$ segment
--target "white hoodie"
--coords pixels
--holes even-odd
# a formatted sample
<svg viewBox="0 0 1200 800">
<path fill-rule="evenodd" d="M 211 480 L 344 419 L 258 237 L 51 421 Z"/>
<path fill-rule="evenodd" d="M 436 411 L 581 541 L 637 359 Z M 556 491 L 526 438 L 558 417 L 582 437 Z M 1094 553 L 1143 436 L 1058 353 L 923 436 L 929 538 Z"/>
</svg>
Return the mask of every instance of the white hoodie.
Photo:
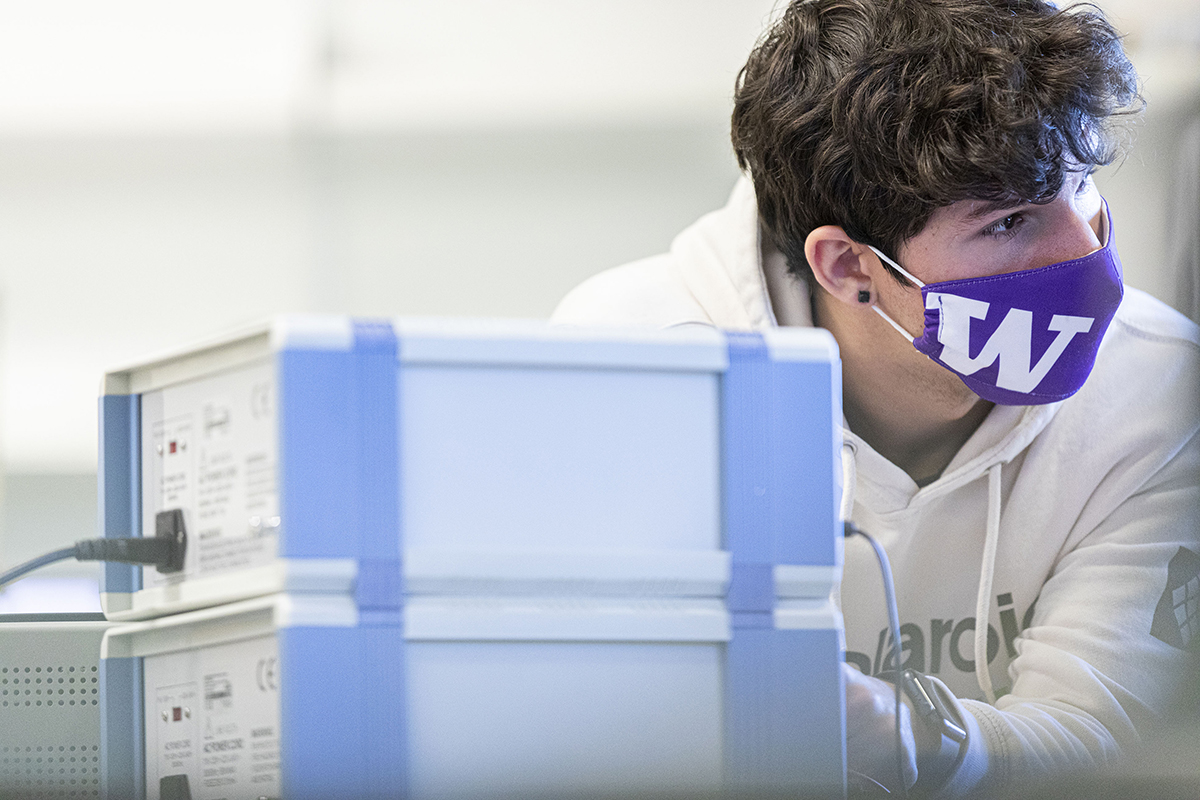
<svg viewBox="0 0 1200 800">
<path fill-rule="evenodd" d="M 1139 290 L 1128 289 L 1086 384 L 1074 397 L 1051 405 L 994 408 L 936 481 L 922 488 L 848 429 L 844 431 L 853 485 L 851 520 L 883 543 L 892 565 L 901 619 L 904 665 L 939 677 L 958 698 L 970 731 L 970 747 L 961 767 L 942 793 L 949 796 L 977 790 L 1000 791 L 1011 782 L 1108 763 L 1152 733 L 1200 668 L 1200 418 L 1200 340 L 1195 324 Z M 745 330 L 812 323 L 807 288 L 789 275 L 778 252 L 762 253 L 753 187 L 743 178 L 725 208 L 705 216 L 674 239 L 670 252 L 601 273 L 574 289 L 555 311 L 555 321 L 578 324 L 706 325 Z M 894 667 L 886 659 L 890 644 L 878 566 L 868 545 L 858 537 L 847 541 L 841 601 L 846 624 L 847 660 L 876 676 Z M 988 668 L 976 670 L 976 655 L 986 643 L 975 635 L 976 617 L 986 617 Z"/>
</svg>

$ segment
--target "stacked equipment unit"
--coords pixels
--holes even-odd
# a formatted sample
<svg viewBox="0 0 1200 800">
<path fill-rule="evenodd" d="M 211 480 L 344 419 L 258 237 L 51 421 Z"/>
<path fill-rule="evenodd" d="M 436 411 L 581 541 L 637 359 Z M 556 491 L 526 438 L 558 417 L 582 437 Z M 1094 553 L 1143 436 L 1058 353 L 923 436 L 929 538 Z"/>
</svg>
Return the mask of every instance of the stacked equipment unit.
<svg viewBox="0 0 1200 800">
<path fill-rule="evenodd" d="M 101 594 L 109 617 L 127 621 L 106 634 L 101 669 L 106 792 L 112 798 L 402 797 L 425 798 L 580 793 L 623 795 L 765 790 L 843 794 L 845 777 L 841 620 L 831 597 L 840 580 L 839 471 L 840 375 L 835 343 L 825 331 L 780 329 L 759 334 L 561 329 L 539 324 L 462 321 L 363 322 L 337 317 L 293 317 L 107 375 L 102 406 L 101 491 L 105 536 L 152 535 L 182 527 L 188 545 L 182 572 L 108 565 Z"/>
<path fill-rule="evenodd" d="M 62 800 L 99 797 L 101 784 L 101 716 L 98 669 L 101 638 L 109 625 L 100 614 L 0 614 L 0 797 L 21 800 Z"/>
</svg>

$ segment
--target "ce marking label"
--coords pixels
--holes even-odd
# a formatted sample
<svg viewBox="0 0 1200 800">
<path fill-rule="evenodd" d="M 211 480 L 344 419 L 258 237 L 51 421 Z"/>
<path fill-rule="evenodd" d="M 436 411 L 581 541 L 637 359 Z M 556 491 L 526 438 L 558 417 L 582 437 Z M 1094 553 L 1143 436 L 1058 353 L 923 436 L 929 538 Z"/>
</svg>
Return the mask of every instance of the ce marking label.
<svg viewBox="0 0 1200 800">
<path fill-rule="evenodd" d="M 268 418 L 271 414 L 272 409 L 271 396 L 271 383 L 260 383 L 254 385 L 251 390 L 250 401 L 250 407 L 251 413 L 254 419 L 263 419 Z"/>
<path fill-rule="evenodd" d="M 262 692 L 278 690 L 278 659 L 274 657 L 259 659 L 256 670 L 257 685 Z"/>
</svg>

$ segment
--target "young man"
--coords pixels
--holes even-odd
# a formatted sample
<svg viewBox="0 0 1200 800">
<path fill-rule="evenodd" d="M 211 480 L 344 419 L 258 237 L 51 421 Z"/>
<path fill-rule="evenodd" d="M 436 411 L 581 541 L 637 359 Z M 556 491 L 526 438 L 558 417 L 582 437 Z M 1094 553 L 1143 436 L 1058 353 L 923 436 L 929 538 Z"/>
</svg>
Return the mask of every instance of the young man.
<svg viewBox="0 0 1200 800">
<path fill-rule="evenodd" d="M 732 124 L 735 152 L 746 173 L 727 205 L 680 234 L 668 253 L 595 276 L 564 299 L 554 318 L 569 323 L 704 324 L 740 330 L 790 325 L 825 327 L 838 341 L 843 365 L 846 456 L 857 477 L 847 488 L 849 519 L 884 543 L 894 569 L 902 626 L 902 663 L 943 705 L 931 718 L 903 713 L 905 783 L 950 797 L 973 791 L 1002 792 L 1011 782 L 1107 764 L 1136 748 L 1165 719 L 1200 666 L 1200 438 L 1198 337 L 1195 325 L 1143 293 L 1122 287 L 1112 221 L 1090 173 L 1116 158 L 1120 117 L 1137 109 L 1136 77 L 1112 28 L 1094 8 L 1060 11 L 1041 0 L 805 0 L 791 4 L 752 54 L 739 79 Z M 874 556 L 858 537 L 848 541 L 841 599 L 846 625 L 848 750 L 851 768 L 895 788 L 892 704 L 890 645 Z M 1123 246 L 1137 247 L 1137 232 L 1124 230 Z"/>
</svg>

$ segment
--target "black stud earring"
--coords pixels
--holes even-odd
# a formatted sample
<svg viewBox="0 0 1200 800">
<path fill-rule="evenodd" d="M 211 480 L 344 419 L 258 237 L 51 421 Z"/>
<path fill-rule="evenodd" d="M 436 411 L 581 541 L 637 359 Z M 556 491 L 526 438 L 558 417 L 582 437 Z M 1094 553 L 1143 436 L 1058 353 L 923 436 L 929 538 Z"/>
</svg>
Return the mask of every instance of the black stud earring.
<svg viewBox="0 0 1200 800">
<path fill-rule="evenodd" d="M 865 304 L 870 303 L 871 296 L 869 290 L 858 290 L 858 302 Z"/>
</svg>

